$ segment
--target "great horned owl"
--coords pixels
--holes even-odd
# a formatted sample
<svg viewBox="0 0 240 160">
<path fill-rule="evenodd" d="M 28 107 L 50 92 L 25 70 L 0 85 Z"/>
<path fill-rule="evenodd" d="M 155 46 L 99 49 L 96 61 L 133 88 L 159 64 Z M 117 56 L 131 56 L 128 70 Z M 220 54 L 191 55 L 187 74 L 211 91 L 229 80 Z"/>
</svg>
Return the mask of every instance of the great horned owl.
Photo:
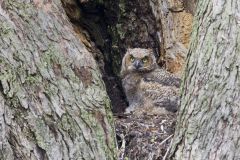
<svg viewBox="0 0 240 160">
<path fill-rule="evenodd" d="M 174 112 L 177 111 L 179 100 L 179 93 L 180 80 L 179 78 L 163 69 L 159 68 L 156 62 L 156 59 L 151 49 L 133 48 L 135 49 L 128 49 L 122 61 L 121 74 L 122 80 L 122 84 L 129 103 L 129 107 L 126 110 L 127 113 L 143 107 L 154 109 L 155 108 L 161 108 L 161 109 Z"/>
</svg>

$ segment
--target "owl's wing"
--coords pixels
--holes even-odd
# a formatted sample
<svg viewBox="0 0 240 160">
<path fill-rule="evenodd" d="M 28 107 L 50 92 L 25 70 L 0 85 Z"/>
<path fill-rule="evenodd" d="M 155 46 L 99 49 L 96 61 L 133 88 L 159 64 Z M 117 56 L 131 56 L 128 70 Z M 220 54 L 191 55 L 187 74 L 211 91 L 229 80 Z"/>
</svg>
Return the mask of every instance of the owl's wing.
<svg viewBox="0 0 240 160">
<path fill-rule="evenodd" d="M 155 69 L 155 70 L 144 75 L 144 79 L 145 81 L 154 82 L 161 84 L 164 86 L 174 86 L 178 88 L 179 88 L 181 83 L 181 79 L 172 74 L 165 70 L 158 68 L 159 69 Z"/>
<path fill-rule="evenodd" d="M 144 97 L 145 97 L 147 101 L 149 100 L 151 101 L 153 106 L 158 107 L 162 107 L 166 108 L 166 110 L 174 112 L 176 112 L 178 108 L 180 100 L 179 95 L 179 93 L 180 79 L 167 72 L 164 72 L 164 70 L 160 70 L 152 73 L 154 73 L 155 74 L 150 74 L 143 78 L 141 82 L 141 88 L 143 96 Z"/>
</svg>

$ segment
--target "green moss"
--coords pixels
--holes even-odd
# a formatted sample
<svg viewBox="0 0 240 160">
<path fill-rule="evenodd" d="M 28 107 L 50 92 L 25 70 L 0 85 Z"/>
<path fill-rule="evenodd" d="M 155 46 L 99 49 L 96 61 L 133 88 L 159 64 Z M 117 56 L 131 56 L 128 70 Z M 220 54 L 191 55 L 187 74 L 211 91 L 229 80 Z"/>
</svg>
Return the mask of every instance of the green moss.
<svg viewBox="0 0 240 160">
<path fill-rule="evenodd" d="M 13 97 L 14 93 L 16 93 L 18 91 L 19 87 L 18 83 L 16 83 L 16 75 L 14 71 L 13 71 L 11 67 L 7 67 L 5 68 L 6 70 L 1 71 L 0 80 L 1 80 L 3 89 L 5 94 L 9 97 Z"/>
<path fill-rule="evenodd" d="M 42 78 L 38 75 L 31 75 L 27 76 L 25 80 L 26 80 L 26 83 L 31 84 L 37 84 L 42 82 Z"/>
<path fill-rule="evenodd" d="M 14 32 L 13 31 L 13 30 L 9 24 L 10 23 L 2 22 L 1 21 L 0 30 L 0 35 L 3 36 L 9 35 Z"/>
<path fill-rule="evenodd" d="M 122 25 L 123 24 L 118 23 L 116 26 L 116 30 L 118 35 L 119 35 L 120 39 L 124 39 L 125 37 L 126 31 L 125 33 Z"/>
<path fill-rule="evenodd" d="M 50 137 L 49 139 L 48 134 L 46 134 L 48 130 L 47 127 L 42 119 L 37 119 L 35 120 L 34 131 L 35 129 L 34 133 L 36 138 L 37 143 L 42 149 L 47 150 L 49 149 L 49 141 Z"/>
<path fill-rule="evenodd" d="M 34 6 L 33 7 L 32 3 L 27 3 L 27 2 L 25 3 L 16 1 L 8 0 L 9 1 L 4 1 L 5 3 L 6 8 L 10 9 L 8 10 L 13 10 L 17 9 L 18 10 L 18 14 L 23 20 L 27 22 L 30 21 L 31 17 L 33 17 L 36 10 Z"/>
<path fill-rule="evenodd" d="M 111 38 L 112 36 L 112 50 L 111 57 L 113 72 L 116 74 L 114 75 L 119 75 L 121 66 L 121 65 L 122 56 L 121 58 L 122 53 L 121 53 L 123 48 L 121 47 L 124 45 L 121 45 L 122 41 L 126 38 L 126 31 L 124 28 L 123 22 L 125 21 L 126 8 L 126 4 L 125 0 L 120 0 L 118 5 L 119 9 L 118 14 L 117 12 L 118 18 L 118 19 L 117 23 L 113 25 L 108 28 L 108 31 L 110 35 Z"/>
<path fill-rule="evenodd" d="M 120 0 L 119 2 L 119 6 L 121 14 L 124 14 L 125 12 L 125 0 Z"/>
<path fill-rule="evenodd" d="M 81 132 L 78 125 L 74 119 L 73 120 L 72 116 L 67 113 L 66 113 L 62 115 L 61 120 L 61 121 L 58 126 L 64 130 L 68 132 L 67 133 L 71 136 L 69 137 L 74 138 L 78 136 L 76 134 L 80 132 Z"/>
<path fill-rule="evenodd" d="M 70 127 L 67 114 L 63 114 L 61 118 L 61 128 L 66 131 L 70 130 L 71 127 Z M 70 122 L 70 124 L 71 124 L 71 123 Z"/>
<path fill-rule="evenodd" d="M 58 94 L 58 90 L 60 90 L 55 86 L 51 84 L 47 83 L 44 85 L 44 92 L 49 96 L 53 96 Z"/>
<path fill-rule="evenodd" d="M 62 56 L 58 55 L 58 51 L 56 47 L 52 45 L 49 45 L 48 50 L 44 52 L 45 53 L 41 56 L 42 62 L 46 62 L 44 63 L 45 65 L 45 67 L 49 65 L 50 67 L 52 62 L 57 62 L 55 63 L 61 64 L 61 57 Z"/>
</svg>

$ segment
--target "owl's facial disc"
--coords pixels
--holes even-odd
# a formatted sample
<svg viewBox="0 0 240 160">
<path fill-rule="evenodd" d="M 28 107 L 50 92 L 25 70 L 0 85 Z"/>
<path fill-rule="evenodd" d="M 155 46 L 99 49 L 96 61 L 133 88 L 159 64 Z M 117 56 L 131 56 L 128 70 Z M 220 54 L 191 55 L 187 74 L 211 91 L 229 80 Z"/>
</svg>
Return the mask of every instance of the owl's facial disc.
<svg viewBox="0 0 240 160">
<path fill-rule="evenodd" d="M 135 62 L 134 60 L 133 65 L 135 68 L 137 70 L 143 67 L 143 64 L 141 60 L 135 59 Z"/>
</svg>

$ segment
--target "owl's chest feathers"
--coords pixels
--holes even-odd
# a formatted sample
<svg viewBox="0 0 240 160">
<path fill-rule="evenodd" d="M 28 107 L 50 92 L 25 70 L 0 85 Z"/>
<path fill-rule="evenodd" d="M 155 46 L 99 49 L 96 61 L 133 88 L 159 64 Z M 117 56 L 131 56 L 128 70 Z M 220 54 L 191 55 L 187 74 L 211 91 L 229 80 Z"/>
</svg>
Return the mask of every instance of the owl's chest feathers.
<svg viewBox="0 0 240 160">
<path fill-rule="evenodd" d="M 140 74 L 132 74 L 130 75 L 131 74 L 127 75 L 126 76 L 123 80 L 123 85 L 126 90 L 128 90 L 128 91 L 137 89 L 142 77 Z"/>
<path fill-rule="evenodd" d="M 129 102 L 129 104 L 135 103 L 136 102 L 140 102 L 142 98 L 141 97 L 140 84 L 143 78 L 144 74 L 142 73 L 134 73 L 132 74 L 126 75 L 124 79 L 122 81 L 123 87 L 126 95 Z"/>
</svg>

